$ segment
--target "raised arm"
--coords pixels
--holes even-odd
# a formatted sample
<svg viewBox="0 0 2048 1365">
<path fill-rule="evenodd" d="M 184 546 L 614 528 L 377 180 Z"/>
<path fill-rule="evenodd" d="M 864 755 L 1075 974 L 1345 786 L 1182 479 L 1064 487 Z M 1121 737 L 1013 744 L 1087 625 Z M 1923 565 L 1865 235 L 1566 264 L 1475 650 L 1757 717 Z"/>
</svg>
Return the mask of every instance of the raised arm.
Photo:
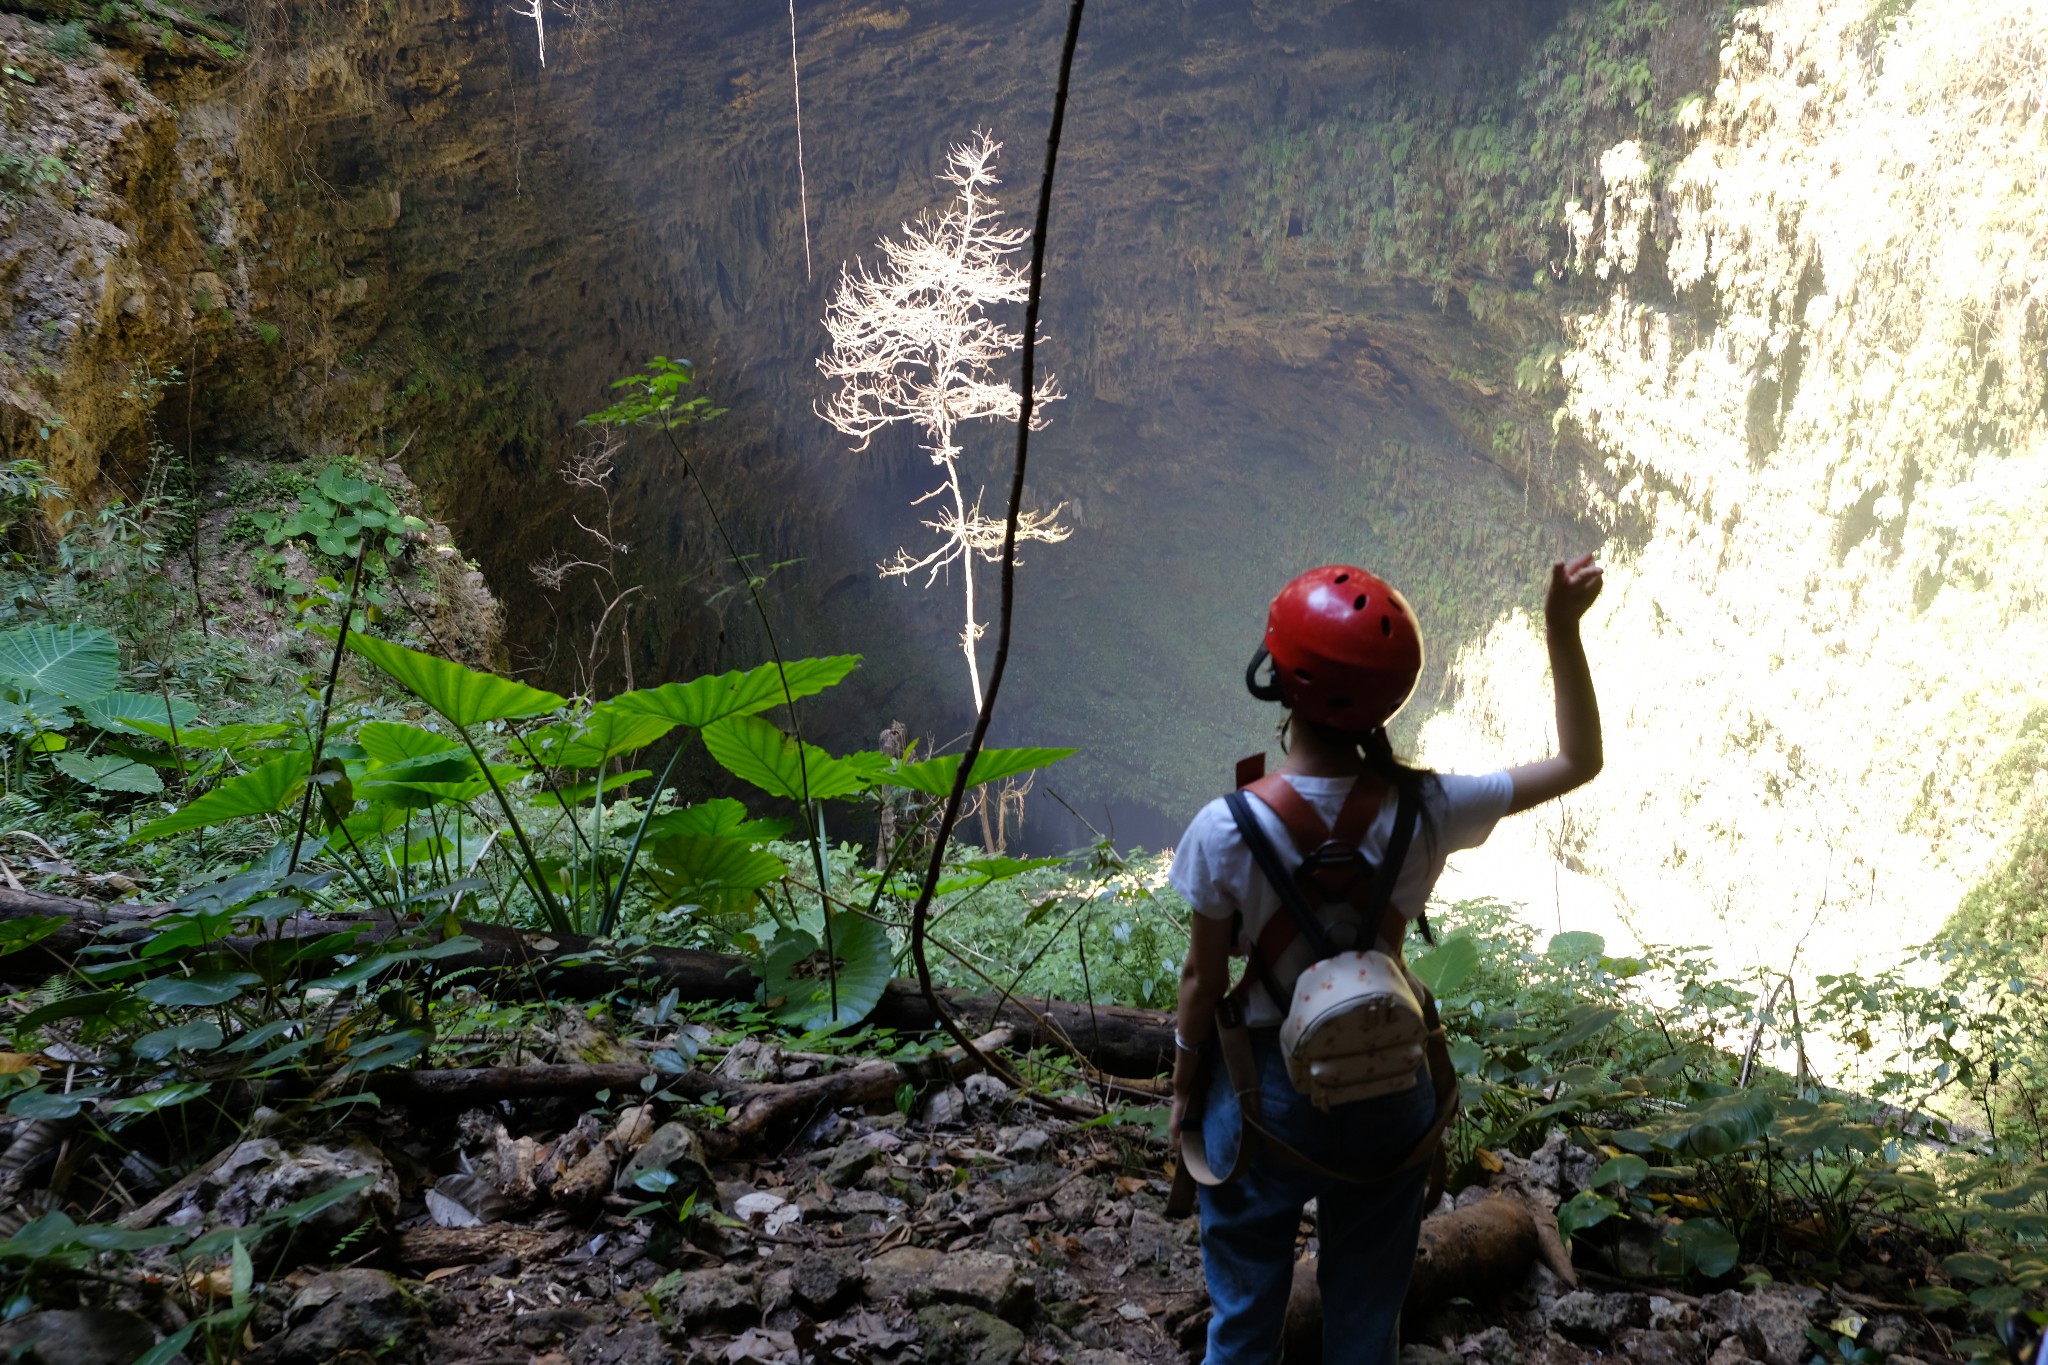
<svg viewBox="0 0 2048 1365">
<path fill-rule="evenodd" d="M 1553 565 L 1545 608 L 1545 632 L 1554 684 L 1559 751 L 1555 757 L 1510 769 L 1513 793 L 1507 813 L 1517 813 L 1567 793 L 1591 780 L 1603 768 L 1604 756 L 1598 706 L 1580 634 L 1580 620 L 1600 594 L 1604 573 L 1591 554 Z"/>
</svg>

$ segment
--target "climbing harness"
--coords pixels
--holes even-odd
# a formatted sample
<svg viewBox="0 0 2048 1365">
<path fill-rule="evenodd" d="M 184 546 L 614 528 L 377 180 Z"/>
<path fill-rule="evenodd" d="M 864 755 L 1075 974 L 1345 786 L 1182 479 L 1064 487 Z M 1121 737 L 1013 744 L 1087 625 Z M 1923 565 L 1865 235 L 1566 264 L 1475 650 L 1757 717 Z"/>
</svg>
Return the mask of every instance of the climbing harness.
<svg viewBox="0 0 2048 1365">
<path fill-rule="evenodd" d="M 1399 957 L 1406 919 L 1390 898 L 1422 814 L 1418 790 L 1403 783 L 1389 847 L 1376 867 L 1358 845 L 1378 810 L 1377 789 L 1355 789 L 1331 824 L 1281 776 L 1259 777 L 1263 760 L 1239 765 L 1242 788 L 1225 798 L 1242 839 L 1283 903 L 1245 950 L 1248 969 L 1217 1007 L 1215 1045 L 1207 1049 L 1180 1136 L 1180 1160 L 1168 1211 L 1178 1217 L 1193 1209 L 1196 1185 L 1221 1186 L 1243 1173 L 1255 1144 L 1322 1178 L 1346 1184 L 1374 1185 L 1429 1164 L 1431 1203 L 1443 1187 L 1441 1140 L 1458 1105 L 1458 1085 L 1434 999 Z M 1364 1177 L 1327 1168 L 1264 1127 L 1259 1075 L 1244 1007 L 1252 989 L 1262 989 L 1288 1013 L 1278 1037 L 1291 1082 L 1319 1108 L 1411 1089 L 1426 1066 L 1436 1096 L 1436 1118 L 1404 1160 L 1387 1171 Z M 1198 1115 L 1218 1057 L 1239 1105 L 1240 1133 L 1230 1168 L 1219 1173 L 1210 1162 Z M 1290 875 L 1249 805 L 1252 796 L 1270 808 L 1306 855 Z M 1277 964 L 1298 938 L 1306 938 L 1317 960 L 1291 983 L 1282 982 Z M 1334 935 L 1314 907 L 1346 903 L 1360 912 L 1359 929 L 1344 925 Z M 1390 952 L 1362 940 L 1367 925 Z M 1353 942 L 1338 942 L 1347 929 Z"/>
<path fill-rule="evenodd" d="M 1423 648 L 1419 624 L 1406 600 L 1383 580 L 1358 566 L 1328 565 L 1302 573 L 1285 586 L 1271 603 L 1264 641 L 1246 671 L 1247 686 L 1256 698 L 1284 702 L 1297 717 L 1350 734 L 1364 734 L 1381 727 L 1409 700 L 1423 665 Z M 1261 680 L 1258 671 L 1270 659 L 1271 677 Z"/>
</svg>

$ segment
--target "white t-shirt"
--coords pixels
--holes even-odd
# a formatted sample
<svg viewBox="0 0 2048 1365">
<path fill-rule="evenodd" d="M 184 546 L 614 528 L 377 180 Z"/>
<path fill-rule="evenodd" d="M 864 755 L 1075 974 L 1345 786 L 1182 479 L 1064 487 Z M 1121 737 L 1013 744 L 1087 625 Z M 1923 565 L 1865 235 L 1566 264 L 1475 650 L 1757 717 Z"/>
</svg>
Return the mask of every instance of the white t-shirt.
<svg viewBox="0 0 2048 1365">
<path fill-rule="evenodd" d="M 1257 865 L 1222 797 L 1209 803 L 1193 819 L 1176 851 L 1168 880 L 1198 914 L 1221 919 L 1242 914 L 1240 947 L 1255 942 L 1272 915 L 1284 912 L 1279 895 Z M 1409 921 L 1420 917 L 1450 853 L 1482 844 L 1510 804 L 1513 783 L 1505 770 L 1477 776 L 1445 774 L 1424 783 L 1425 817 L 1406 854 L 1391 900 Z M 1334 821 L 1356 780 L 1349 777 L 1283 776 L 1328 823 Z M 1361 851 L 1377 864 L 1391 838 L 1399 794 L 1390 788 L 1378 813 L 1360 843 Z M 1302 857 L 1280 819 L 1255 797 L 1248 802 L 1287 869 L 1297 867 Z M 1359 913 L 1347 906 L 1325 906 L 1320 910 L 1338 943 L 1357 942 Z M 1262 987 L 1249 992 L 1246 1021 L 1254 1025 L 1278 1025 L 1285 1015 Z M 1284 983 L 1312 964 L 1314 954 L 1305 939 L 1297 938 L 1275 966 Z"/>
</svg>

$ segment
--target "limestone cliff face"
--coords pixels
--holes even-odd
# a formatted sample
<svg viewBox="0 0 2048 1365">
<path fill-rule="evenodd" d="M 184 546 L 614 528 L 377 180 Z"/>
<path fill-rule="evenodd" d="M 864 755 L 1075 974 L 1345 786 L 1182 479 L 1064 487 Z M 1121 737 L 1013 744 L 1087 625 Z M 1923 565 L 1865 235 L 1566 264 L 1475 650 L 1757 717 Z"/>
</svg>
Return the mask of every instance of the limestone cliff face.
<svg viewBox="0 0 2048 1365">
<path fill-rule="evenodd" d="M 1699 141 L 1677 164 L 1649 167 L 1630 142 L 1607 149 L 1603 192 L 1578 206 L 1574 235 L 1601 293 L 1569 312 L 1563 412 L 1603 450 L 1620 482 L 1611 497 L 1652 529 L 1626 553 L 1592 639 L 1596 655 L 1633 661 L 1602 679 L 1619 731 L 1600 790 L 1549 831 L 1580 865 L 1623 890 L 1644 934 L 1698 933 L 1776 971 L 1887 961 L 1934 934 L 1964 889 L 1998 862 L 2018 829 L 2041 818 L 2042 572 L 2048 489 L 2048 309 L 2048 238 L 2042 228 L 2043 29 L 2030 3 L 1888 6 L 1785 0 L 1737 15 L 1711 95 L 1687 112 Z M 1509 688 L 1510 662 L 1533 652 L 1527 623 L 1506 622 L 1455 666 L 1470 701 L 1432 732 L 1433 751 L 1476 762 L 1537 718 Z"/>
<path fill-rule="evenodd" d="M 167 52 L 155 27 L 134 46 L 97 43 L 81 24 L 65 28 L 11 13 L 0 18 L 0 283 L 0 448 L 7 458 L 35 457 L 78 496 L 92 498 L 136 472 L 146 455 L 146 423 L 157 393 L 147 380 L 191 367 L 234 329 L 236 301 L 250 281 L 230 266 L 261 208 L 223 176 L 233 151 L 230 129 L 181 116 L 180 105 L 206 101 L 227 73 L 227 64 L 208 51 Z"/>
</svg>

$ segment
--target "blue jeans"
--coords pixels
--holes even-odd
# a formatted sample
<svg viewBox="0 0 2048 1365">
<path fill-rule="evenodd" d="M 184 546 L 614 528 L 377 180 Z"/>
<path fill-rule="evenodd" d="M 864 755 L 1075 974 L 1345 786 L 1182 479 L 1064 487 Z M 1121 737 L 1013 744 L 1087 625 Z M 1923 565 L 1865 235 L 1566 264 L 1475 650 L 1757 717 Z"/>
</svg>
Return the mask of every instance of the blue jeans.
<svg viewBox="0 0 2048 1365">
<path fill-rule="evenodd" d="M 1212 1306 L 1206 1365 L 1268 1365 L 1279 1360 L 1301 1211 L 1311 1197 L 1317 1201 L 1324 1351 L 1326 1365 L 1387 1365 L 1397 1359 L 1396 1325 L 1414 1264 L 1427 1181 L 1427 1165 L 1375 1184 L 1356 1185 L 1323 1178 L 1285 1160 L 1254 1139 L 1251 1159 L 1236 1181 L 1200 1190 L 1201 1247 Z M 1289 1081 L 1274 1029 L 1251 1035 L 1260 1073 L 1264 1128 L 1309 1158 L 1335 1171 L 1370 1176 L 1404 1161 L 1434 1120 L 1434 1097 L 1425 1071 L 1412 1091 L 1317 1110 Z M 1209 1084 L 1201 1121 L 1211 1163 L 1221 1171 L 1234 1161 L 1240 1129 L 1238 1103 L 1219 1060 Z"/>
</svg>

